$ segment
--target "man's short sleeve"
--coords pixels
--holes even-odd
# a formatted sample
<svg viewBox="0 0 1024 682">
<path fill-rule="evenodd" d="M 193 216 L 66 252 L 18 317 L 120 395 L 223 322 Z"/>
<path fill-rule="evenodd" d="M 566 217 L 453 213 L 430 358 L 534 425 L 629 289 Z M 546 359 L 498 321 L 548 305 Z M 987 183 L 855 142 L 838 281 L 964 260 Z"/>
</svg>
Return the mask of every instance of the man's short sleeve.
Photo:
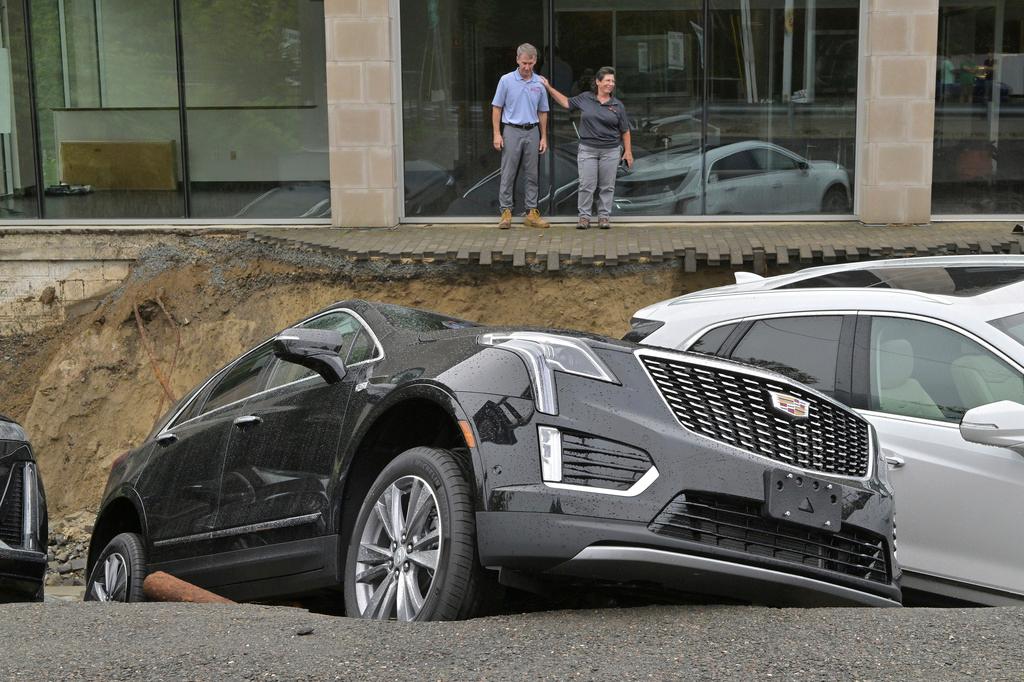
<svg viewBox="0 0 1024 682">
<path fill-rule="evenodd" d="M 504 108 L 507 92 L 506 78 L 502 76 L 499 80 L 495 94 L 491 104 L 495 107 Z"/>
<path fill-rule="evenodd" d="M 550 108 L 549 97 L 546 91 L 546 89 L 541 86 L 541 90 L 539 102 L 538 107 L 538 112 L 549 112 Z"/>
</svg>

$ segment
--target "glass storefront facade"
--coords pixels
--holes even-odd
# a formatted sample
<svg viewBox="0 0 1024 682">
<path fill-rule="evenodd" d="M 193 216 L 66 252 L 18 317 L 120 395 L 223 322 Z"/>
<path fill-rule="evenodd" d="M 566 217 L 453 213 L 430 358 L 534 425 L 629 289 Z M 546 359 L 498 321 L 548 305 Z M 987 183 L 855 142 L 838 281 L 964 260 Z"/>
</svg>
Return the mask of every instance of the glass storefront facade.
<svg viewBox="0 0 1024 682">
<path fill-rule="evenodd" d="M 493 0 L 401 0 L 401 67 L 406 216 L 497 216 L 498 154 L 491 146 L 490 101 L 500 76 L 514 69 L 516 45 L 527 41 L 541 49 L 538 70 L 568 96 L 590 87 L 594 71 L 603 66 L 616 67 L 618 95 L 628 111 L 636 163 L 633 172 L 618 178 L 613 216 L 792 215 L 842 215 L 852 213 L 854 187 L 858 56 L 860 8 L 857 0 L 530 0 L 511 6 Z M 555 215 L 576 214 L 576 117 L 552 104 L 549 153 L 541 158 L 541 211 Z"/>
<path fill-rule="evenodd" d="M 1024 214 L 1024 2 L 1011 0 L 940 0 L 937 66 L 932 208 L 934 215 Z"/>
<path fill-rule="evenodd" d="M 3 181 L 0 203 L 1 218 L 37 218 L 66 220 L 211 218 L 222 219 L 322 218 L 330 216 L 324 13 L 323 0 L 16 0 L 3 3 L 1 58 L 7 58 L 0 77 L 8 77 L 9 116 L 0 121 Z"/>
</svg>

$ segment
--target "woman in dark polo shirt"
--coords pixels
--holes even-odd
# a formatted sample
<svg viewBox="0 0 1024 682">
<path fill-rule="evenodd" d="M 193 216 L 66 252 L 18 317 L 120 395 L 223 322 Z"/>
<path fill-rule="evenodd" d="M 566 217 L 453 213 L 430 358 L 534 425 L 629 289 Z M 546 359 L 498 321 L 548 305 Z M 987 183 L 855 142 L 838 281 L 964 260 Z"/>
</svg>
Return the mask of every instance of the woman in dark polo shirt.
<svg viewBox="0 0 1024 682">
<path fill-rule="evenodd" d="M 633 162 L 630 133 L 624 105 L 612 95 L 616 84 L 614 68 L 602 67 L 596 72 L 593 90 L 569 98 L 555 89 L 544 77 L 540 78 L 553 100 L 568 110 L 581 110 L 579 133 L 580 141 L 578 155 L 579 189 L 578 196 L 578 230 L 590 227 L 596 190 L 598 226 L 603 229 L 609 229 L 617 167 L 621 157 L 631 169 Z"/>
</svg>

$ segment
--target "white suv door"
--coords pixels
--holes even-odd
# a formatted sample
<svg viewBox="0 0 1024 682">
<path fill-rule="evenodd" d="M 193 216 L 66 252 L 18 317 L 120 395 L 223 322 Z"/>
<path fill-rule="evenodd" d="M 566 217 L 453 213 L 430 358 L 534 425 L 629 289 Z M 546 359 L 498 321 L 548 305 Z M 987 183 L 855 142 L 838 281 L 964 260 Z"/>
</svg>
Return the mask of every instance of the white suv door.
<svg viewBox="0 0 1024 682">
<path fill-rule="evenodd" d="M 915 573 L 1024 594 L 1024 545 L 1019 541 L 1024 523 L 1024 458 L 1005 448 L 973 444 L 962 439 L 957 425 L 966 410 L 1003 399 L 1024 403 L 1024 377 L 1019 369 L 983 344 L 952 327 L 918 319 L 873 314 L 860 316 L 855 347 L 853 391 L 865 409 L 861 412 L 876 427 L 884 454 L 894 465 L 889 476 L 897 496 L 897 531 L 899 560 L 907 572 L 905 587 L 914 588 Z"/>
</svg>

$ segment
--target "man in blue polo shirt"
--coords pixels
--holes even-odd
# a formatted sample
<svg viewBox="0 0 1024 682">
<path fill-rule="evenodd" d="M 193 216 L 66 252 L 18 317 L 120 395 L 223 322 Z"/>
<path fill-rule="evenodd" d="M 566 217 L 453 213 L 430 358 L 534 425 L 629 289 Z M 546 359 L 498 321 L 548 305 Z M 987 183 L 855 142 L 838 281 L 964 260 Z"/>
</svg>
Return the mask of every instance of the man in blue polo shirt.
<svg viewBox="0 0 1024 682">
<path fill-rule="evenodd" d="M 539 155 L 547 149 L 547 121 L 549 106 L 547 94 L 541 81 L 534 73 L 538 50 L 532 45 L 525 42 L 516 49 L 518 69 L 501 77 L 492 104 L 493 146 L 501 152 L 501 177 L 499 193 L 500 218 L 499 229 L 511 228 L 514 184 L 517 172 L 521 167 L 525 189 L 524 201 L 527 212 L 524 224 L 531 227 L 547 228 L 550 224 L 541 217 L 538 208 L 538 173 Z"/>
</svg>

